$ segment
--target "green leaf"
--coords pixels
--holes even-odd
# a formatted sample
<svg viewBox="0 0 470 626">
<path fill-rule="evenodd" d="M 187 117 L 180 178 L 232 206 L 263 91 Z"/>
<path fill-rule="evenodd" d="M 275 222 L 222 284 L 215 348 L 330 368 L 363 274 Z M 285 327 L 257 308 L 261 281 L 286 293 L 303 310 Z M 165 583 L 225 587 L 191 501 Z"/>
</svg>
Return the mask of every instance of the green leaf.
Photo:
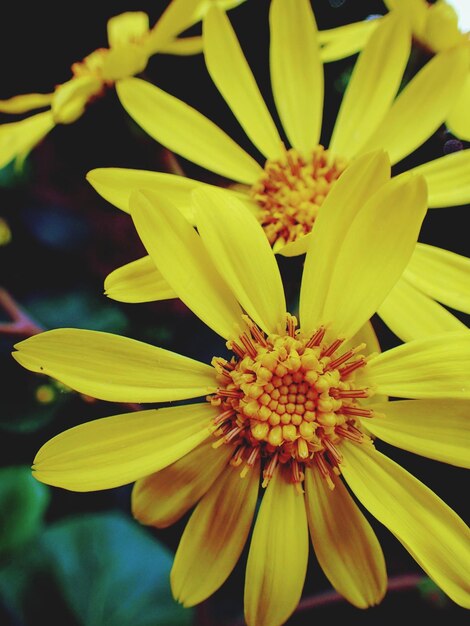
<svg viewBox="0 0 470 626">
<path fill-rule="evenodd" d="M 32 540 L 42 527 L 44 514 L 49 502 L 49 491 L 47 487 L 37 481 L 32 477 L 30 468 L 21 466 L 2 468 L 0 472 L 0 558 L 10 555 L 12 551 L 16 550 Z"/>
<path fill-rule="evenodd" d="M 183 608 L 173 600 L 169 583 L 169 574 L 173 560 L 171 552 L 160 544 L 142 527 L 118 513 L 100 513 L 62 520 L 49 527 L 43 536 L 42 543 L 64 598 L 80 624 L 84 626 L 165 626 L 184 626 L 192 623 L 192 611 Z"/>
</svg>

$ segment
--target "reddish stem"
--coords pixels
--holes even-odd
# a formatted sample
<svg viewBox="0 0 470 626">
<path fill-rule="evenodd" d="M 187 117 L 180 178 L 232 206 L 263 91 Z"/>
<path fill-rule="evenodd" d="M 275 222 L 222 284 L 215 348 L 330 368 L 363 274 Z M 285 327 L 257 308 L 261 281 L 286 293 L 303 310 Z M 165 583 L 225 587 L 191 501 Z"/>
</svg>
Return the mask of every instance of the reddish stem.
<svg viewBox="0 0 470 626">
<path fill-rule="evenodd" d="M 10 317 L 13 321 L 5 323 L 0 323 L 0 334 L 8 334 L 19 335 L 27 337 L 43 332 L 43 328 L 34 322 L 28 314 L 20 308 L 20 307 L 10 294 L 3 288 L 0 287 L 0 305 Z"/>
</svg>

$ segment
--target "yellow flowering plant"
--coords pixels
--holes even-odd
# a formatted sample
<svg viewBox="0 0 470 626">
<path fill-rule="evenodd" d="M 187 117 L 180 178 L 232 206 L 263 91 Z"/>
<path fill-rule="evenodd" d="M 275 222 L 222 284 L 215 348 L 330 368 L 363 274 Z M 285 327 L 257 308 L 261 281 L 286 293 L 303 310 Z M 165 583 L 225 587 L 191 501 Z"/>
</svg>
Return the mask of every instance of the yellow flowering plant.
<svg viewBox="0 0 470 626">
<path fill-rule="evenodd" d="M 155 86 L 134 77 L 120 81 L 117 91 L 124 108 L 153 138 L 176 153 L 232 181 L 230 193 L 254 212 L 275 252 L 287 256 L 303 254 L 309 245 L 319 211 L 339 180 L 360 155 L 374 149 L 385 149 L 394 165 L 420 146 L 442 123 L 452 105 L 466 70 L 466 51 L 459 48 L 440 52 L 397 94 L 409 56 L 411 35 L 408 23 L 397 13 L 390 14 L 378 25 L 358 59 L 340 107 L 328 149 L 319 143 L 322 132 L 323 72 L 315 20 L 309 0 L 272 0 L 270 7 L 270 70 L 275 104 L 291 149 L 285 144 L 260 93 L 226 13 L 214 5 L 203 17 L 204 54 L 209 74 L 254 145 L 265 159 L 264 167 L 207 118 L 188 105 Z M 470 314 L 469 259 L 454 252 L 419 242 L 404 272 L 377 312 L 396 335 L 405 340 L 427 336 L 437 332 L 467 328 L 446 306 Z M 102 167 L 88 173 L 87 178 L 100 195 L 124 211 L 129 211 L 129 197 L 134 188 L 152 188 L 167 196 L 186 217 L 193 222 L 191 191 L 208 185 L 186 177 L 157 172 Z M 409 171 L 425 176 L 430 207 L 449 207 L 470 201 L 470 151 L 464 150 L 413 168 Z M 172 291 L 151 259 L 144 257 L 116 270 L 105 282 L 106 293 L 112 298 L 130 303 L 170 298 Z"/>
<path fill-rule="evenodd" d="M 173 402 L 198 398 L 202 401 L 111 416 L 81 424 L 50 439 L 37 453 L 32 471 L 39 481 L 76 492 L 108 489 L 134 482 L 131 507 L 137 520 L 158 527 L 169 526 L 196 504 L 179 544 L 171 575 L 173 595 L 187 607 L 203 601 L 223 585 L 240 556 L 254 522 L 246 568 L 245 617 L 248 626 L 276 626 L 285 622 L 298 605 L 305 579 L 310 537 L 318 562 L 333 586 L 354 606 L 364 608 L 381 602 L 386 589 L 386 567 L 380 544 L 356 500 L 392 532 L 429 576 L 459 605 L 470 608 L 468 577 L 470 535 L 468 527 L 437 495 L 375 447 L 375 438 L 432 459 L 462 467 L 469 466 L 470 335 L 468 330 L 448 332 L 404 344 L 381 353 L 369 321 L 409 263 L 427 209 L 426 186 L 423 176 L 407 173 L 391 179 L 389 157 L 381 150 L 356 157 L 327 196 L 309 241 L 300 289 L 299 320 L 288 312 L 276 258 L 262 228 L 244 202 L 228 191 L 207 186 L 193 190 L 195 230 L 168 197 L 149 189 L 135 190 L 128 206 L 141 241 L 174 293 L 204 322 L 227 342 L 228 355 L 214 357 L 210 365 L 136 340 L 102 332 L 65 328 L 40 333 L 15 345 L 14 358 L 26 369 L 50 376 L 82 393 L 113 402 Z M 262 481 L 260 511 L 255 512 Z"/>
</svg>

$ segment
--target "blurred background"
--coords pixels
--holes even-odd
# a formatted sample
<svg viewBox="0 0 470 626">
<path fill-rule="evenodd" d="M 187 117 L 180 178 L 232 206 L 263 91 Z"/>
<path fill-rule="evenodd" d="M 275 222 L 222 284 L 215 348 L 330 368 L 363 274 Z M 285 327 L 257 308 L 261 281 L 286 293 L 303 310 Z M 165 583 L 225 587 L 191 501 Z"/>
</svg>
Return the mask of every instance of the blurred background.
<svg viewBox="0 0 470 626">
<path fill-rule="evenodd" d="M 168 581 L 173 555 L 189 514 L 168 530 L 141 527 L 130 514 L 130 486 L 94 493 L 74 493 L 38 484 L 28 470 L 39 447 L 57 433 L 85 421 L 122 412 L 122 406 L 82 397 L 49 379 L 25 371 L 11 357 L 12 346 L 25 336 L 3 330 L 0 336 L 1 401 L 0 418 L 0 626 L 34 626 L 52 621 L 67 626 L 209 626 L 242 624 L 245 553 L 228 581 L 211 599 L 192 610 L 182 608 L 172 600 Z M 96 167 L 122 167 L 174 172 L 176 159 L 147 135 L 128 117 L 111 88 L 75 124 L 56 127 L 30 155 L 19 172 L 10 165 L 0 170 L 0 324 L 11 322 L 7 306 L 18 306 L 39 328 L 74 327 L 108 331 L 145 341 L 203 360 L 224 352 L 224 344 L 178 301 L 131 305 L 111 301 L 103 295 L 103 280 L 111 270 L 145 253 L 129 217 L 103 200 L 84 179 L 87 172 Z M 146 11 L 153 25 L 167 5 L 166 0 L 135 2 L 116 1 L 97 3 L 4 3 L 2 8 L 0 100 L 22 93 L 47 92 L 70 77 L 70 66 L 94 50 L 107 45 L 106 21 L 124 11 Z M 395 538 L 373 519 L 372 524 L 382 544 L 390 577 L 409 576 L 413 583 L 400 591 L 390 590 L 381 606 L 363 612 L 341 601 L 308 609 L 309 602 L 287 622 L 293 626 L 323 619 L 348 619 L 348 623 L 373 624 L 387 618 L 434 617 L 462 625 L 469 615 L 434 587 Z M 160 54 L 151 58 L 144 77 L 205 113 L 250 152 L 250 143 L 208 77 L 202 55 L 176 57 Z M 268 0 L 249 0 L 228 14 L 270 109 L 274 111 L 268 73 Z M 463 470 L 425 459 L 380 443 L 378 447 L 428 485 L 465 519 L 469 519 L 468 484 Z M 429 211 L 419 240 L 468 256 L 467 206 Z M 313 4 L 319 28 L 329 28 L 386 12 L 381 0 L 316 0 Z M 324 142 L 328 138 L 356 56 L 325 66 Z M 458 142 L 443 126 L 425 145 L 397 166 L 394 173 L 468 145 Z M 312 555 L 304 591 L 305 598 L 332 590 Z M 225 183 L 181 158 L 176 163 L 188 175 L 208 182 Z M 301 259 L 279 260 L 288 290 L 300 268 Z M 397 338 L 377 319 L 372 320 L 384 350 L 398 344 Z M 423 51 L 416 51 L 409 64 L 416 69 L 428 59 Z M 0 122 L 18 120 L 3 114 Z M 469 317 L 456 313 L 467 324 Z M 197 25 L 189 33 L 201 32 Z"/>
</svg>

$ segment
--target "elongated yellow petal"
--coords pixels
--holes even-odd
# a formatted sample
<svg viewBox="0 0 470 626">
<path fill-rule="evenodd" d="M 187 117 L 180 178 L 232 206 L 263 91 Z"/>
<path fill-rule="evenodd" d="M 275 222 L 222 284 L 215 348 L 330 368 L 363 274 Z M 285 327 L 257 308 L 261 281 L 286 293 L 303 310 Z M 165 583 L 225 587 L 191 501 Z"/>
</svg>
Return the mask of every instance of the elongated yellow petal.
<svg viewBox="0 0 470 626">
<path fill-rule="evenodd" d="M 408 281 L 428 295 L 453 308 L 470 314 L 470 258 L 433 246 L 424 244 L 418 244 L 406 269 L 404 275 Z"/>
<path fill-rule="evenodd" d="M 225 468 L 234 450 L 229 446 L 225 445 L 217 449 L 213 448 L 214 437 L 209 437 L 196 448 L 169 466 L 144 478 L 137 480 L 132 491 L 132 511 L 135 518 L 143 524 L 150 525 L 160 528 L 168 527 L 179 519 L 207 492 L 216 479 Z"/>
<path fill-rule="evenodd" d="M 117 415 L 88 422 L 67 430 L 48 441 L 39 451 L 34 461 L 33 472 L 36 479 L 47 484 L 75 491 L 93 491 L 112 488 L 130 483 L 137 479 L 163 469 L 199 445 L 209 434 L 209 424 L 216 410 L 207 403 L 202 403 Z"/>
<path fill-rule="evenodd" d="M 379 19 L 369 19 L 361 22 L 357 22 L 330 29 L 319 31 L 318 38 L 321 45 L 321 58 L 324 63 L 338 60 L 357 53 L 362 50 L 373 33 L 380 23 Z"/>
<path fill-rule="evenodd" d="M 369 407 L 382 414 L 378 419 L 367 420 L 367 427 L 376 436 L 390 444 L 439 461 L 466 468 L 470 468 L 470 434 L 469 403 L 465 400 L 437 400 L 407 400 L 390 402 L 385 404 L 374 404 Z"/>
<path fill-rule="evenodd" d="M 207 169 L 236 181 L 251 184 L 261 175 L 263 170 L 254 160 L 227 135 L 212 122 L 188 105 L 147 82 L 136 77 L 120 81 L 116 86 L 117 92 L 122 104 L 131 117 L 150 135 L 157 141 L 171 150 Z"/>
<path fill-rule="evenodd" d="M 250 211 L 231 194 L 216 188 L 196 190 L 193 195 L 195 205 L 197 226 L 207 252 L 237 299 L 253 321 L 268 333 L 278 332 L 285 325 L 286 306 L 283 286 L 275 257 L 262 228 Z"/>
<path fill-rule="evenodd" d="M 468 69 L 467 51 L 461 48 L 455 48 L 435 55 L 404 88 L 374 133 L 362 148 L 363 152 L 381 147 L 388 151 L 392 164 L 396 163 L 408 155 L 430 137 L 445 120 L 458 93 L 459 87 Z"/>
<path fill-rule="evenodd" d="M 75 122 L 84 112 L 90 98 L 101 90 L 103 85 L 101 80 L 93 76 L 82 76 L 75 77 L 57 87 L 52 102 L 52 112 L 55 123 L 68 124 Z"/>
<path fill-rule="evenodd" d="M 363 372 L 359 372 L 356 378 L 359 384 L 370 384 L 375 386 L 378 392 L 398 397 L 423 399 L 434 398 L 470 399 L 470 331 L 465 331 L 447 332 L 433 337 L 412 341 L 389 350 L 371 359 Z"/>
<path fill-rule="evenodd" d="M 309 237 L 308 249 L 303 272 L 300 299 L 300 317 L 302 329 L 307 333 L 313 332 L 320 324 L 326 322 L 322 318 L 322 305 L 326 295 L 337 256 L 337 251 L 341 246 L 356 215 L 363 207 L 374 193 L 390 179 L 390 164 L 385 152 L 377 152 L 357 158 L 344 172 L 326 197 Z"/>
<path fill-rule="evenodd" d="M 149 302 L 177 298 L 176 294 L 159 271 L 150 256 L 146 256 L 129 263 L 116 269 L 107 276 L 104 283 L 105 293 L 110 298 L 121 302 L 132 303 Z"/>
<path fill-rule="evenodd" d="M 430 208 L 455 206 L 470 203 L 470 178 L 468 175 L 470 168 L 470 150 L 467 149 L 449 154 L 414 168 L 410 171 L 424 176 L 428 187 L 428 200 Z"/>
<path fill-rule="evenodd" d="M 399 12 L 410 21 L 414 34 L 419 37 L 423 33 L 428 15 L 429 3 L 425 0 L 384 0 L 384 4 L 391 10 Z"/>
<path fill-rule="evenodd" d="M 199 236 L 194 229 L 178 211 L 174 205 L 161 195 L 150 191 L 142 191 L 132 196 L 130 203 L 133 219 L 139 234 L 147 250 L 164 278 L 182 301 L 211 328 L 226 339 L 238 336 L 242 323 L 242 312 L 229 287 L 214 265 Z"/>
<path fill-rule="evenodd" d="M 300 599 L 306 573 L 308 554 L 308 527 L 304 499 L 281 466 L 276 472 L 267 487 L 258 513 L 251 541 L 247 564 L 244 598 L 245 602 L 245 618 L 248 626 L 279 626 L 285 622 L 295 609 Z"/>
<path fill-rule="evenodd" d="M 16 344 L 13 356 L 22 366 L 32 371 L 48 375 L 59 380 L 77 391 L 99 399 L 117 402 L 158 402 L 205 396 L 217 387 L 212 367 L 181 355 L 131 339 L 104 332 L 65 328 L 48 331 L 34 336 Z"/>
<path fill-rule="evenodd" d="M 392 104 L 398 90 L 409 55 L 411 42 L 411 36 L 407 22 L 395 14 L 391 14 L 382 20 L 371 36 L 356 63 L 339 111 L 330 143 L 330 149 L 336 154 L 349 158 L 356 154 L 379 125 Z"/>
<path fill-rule="evenodd" d="M 277 109 L 286 134 L 292 146 L 307 155 L 319 143 L 322 121 L 324 84 L 323 77 L 323 68 L 320 57 L 315 18 L 309 0 L 298 0 L 294 3 L 289 0 L 272 0 L 270 7 L 270 67 L 272 88 Z"/>
<path fill-rule="evenodd" d="M 103 58 L 101 66 L 102 78 L 106 81 L 118 81 L 143 72 L 148 62 L 148 56 L 143 47 L 137 43 L 128 43 L 110 49 Z"/>
<path fill-rule="evenodd" d="M 404 341 L 423 338 L 448 331 L 464 330 L 466 326 L 456 317 L 441 305 L 429 297 L 405 279 L 405 272 L 379 307 L 378 313 L 385 323 L 398 337 Z"/>
<path fill-rule="evenodd" d="M 470 608 L 470 589 L 468 573 L 468 565 L 470 561 L 470 531 L 458 515 L 428 488 L 398 465 L 377 451 L 370 445 L 356 445 L 344 441 L 341 449 L 344 455 L 344 463 L 341 467 L 343 475 L 355 494 L 365 507 L 400 540 L 413 557 L 435 583 L 457 604 Z"/>
<path fill-rule="evenodd" d="M 327 260 L 321 257 L 321 250 L 314 248 L 314 239 L 319 237 L 319 230 L 314 229 L 310 249 L 314 255 L 308 276 L 311 284 L 320 274 L 318 270 L 326 273 L 327 280 L 323 279 L 320 289 L 315 285 L 308 297 L 312 303 L 310 310 L 309 327 L 331 322 L 331 331 L 338 336 L 351 337 L 374 314 L 402 273 L 413 251 L 426 210 L 426 190 L 423 178 L 401 177 L 393 179 L 377 192 L 356 215 L 347 228 L 344 222 L 340 227 L 344 237 L 336 254 L 331 254 L 338 243 L 334 227 L 322 235 L 331 238 L 329 245 L 330 257 L 325 269 Z M 302 278 L 302 295 L 308 287 Z M 304 318 L 301 310 L 302 324 Z"/>
<path fill-rule="evenodd" d="M 356 607 L 365 608 L 379 603 L 385 594 L 387 583 L 387 577 L 384 557 L 379 543 L 374 532 L 338 477 L 333 476 L 334 489 L 330 489 L 318 470 L 314 466 L 305 471 L 306 504 L 310 533 L 316 556 L 325 574 L 337 591 Z"/>
<path fill-rule="evenodd" d="M 173 54 L 173 55 L 186 56 L 197 54 L 203 52 L 203 43 L 202 36 L 192 36 L 190 37 L 184 37 L 176 38 L 164 45 L 159 50 L 160 53 Z"/>
<path fill-rule="evenodd" d="M 127 44 L 131 42 L 136 42 L 148 32 L 149 28 L 149 19 L 146 13 L 139 11 L 128 11 L 112 17 L 107 21 L 107 33 L 109 46 L 114 47 Z"/>
<path fill-rule="evenodd" d="M 191 517 L 180 540 L 171 572 L 171 584 L 174 597 L 185 606 L 192 606 L 204 600 L 212 594 L 225 582 L 238 560 L 248 537 L 256 505 L 259 481 L 259 465 L 250 471 L 247 477 L 241 479 L 239 469 L 228 466 L 200 502 Z"/>
<path fill-rule="evenodd" d="M 28 112 L 35 109 L 50 106 L 54 93 L 46 94 L 33 93 L 29 94 L 20 95 L 4 100 L 0 100 L 0 112 L 10 114 L 19 114 Z"/>
<path fill-rule="evenodd" d="M 470 110 L 470 73 L 468 73 L 463 83 L 460 87 L 459 94 L 447 117 L 446 123 L 451 132 L 465 141 L 470 141 L 470 123 L 468 111 Z"/>
<path fill-rule="evenodd" d="M 51 111 L 46 111 L 20 121 L 0 125 L 0 168 L 6 165 L 15 158 L 20 157 L 24 158 L 32 148 L 36 146 L 55 125 Z"/>
<path fill-rule="evenodd" d="M 282 141 L 264 101 L 228 18 L 226 14 L 214 4 L 208 11 L 203 21 L 204 56 L 209 74 L 230 108 L 253 143 L 265 157 L 272 159 L 281 158 L 283 151 Z"/>
</svg>

